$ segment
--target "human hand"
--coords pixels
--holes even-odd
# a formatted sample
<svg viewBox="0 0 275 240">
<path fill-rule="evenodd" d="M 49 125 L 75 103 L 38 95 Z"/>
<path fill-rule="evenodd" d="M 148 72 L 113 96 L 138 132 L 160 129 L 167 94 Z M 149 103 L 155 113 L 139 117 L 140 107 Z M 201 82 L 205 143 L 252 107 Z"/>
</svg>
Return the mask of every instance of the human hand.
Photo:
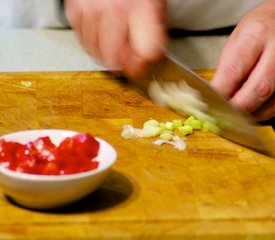
<svg viewBox="0 0 275 240">
<path fill-rule="evenodd" d="M 249 13 L 242 19 L 229 38 L 221 54 L 216 74 L 212 80 L 211 85 L 227 98 L 232 105 L 237 108 L 254 116 L 257 121 L 264 121 L 270 119 L 275 116 L 275 0 L 269 0 Z"/>
<path fill-rule="evenodd" d="M 124 75 L 137 78 L 144 73 L 149 66 L 160 58 L 166 41 L 165 27 L 166 13 L 166 0 L 74 0 L 65 0 L 65 13 L 71 25 L 77 32 L 78 36 L 88 53 L 104 65 L 111 70 L 121 70 Z"/>
</svg>

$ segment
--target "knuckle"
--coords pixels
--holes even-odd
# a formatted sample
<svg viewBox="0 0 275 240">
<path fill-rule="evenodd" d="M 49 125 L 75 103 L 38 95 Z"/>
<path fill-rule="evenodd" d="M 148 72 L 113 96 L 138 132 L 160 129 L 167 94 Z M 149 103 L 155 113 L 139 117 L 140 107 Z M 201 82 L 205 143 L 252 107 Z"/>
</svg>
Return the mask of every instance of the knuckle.
<svg viewBox="0 0 275 240">
<path fill-rule="evenodd" d="M 230 89 L 234 89 L 238 88 L 241 83 L 244 80 L 239 76 L 243 76 L 243 69 L 241 67 L 233 65 L 228 64 L 224 69 L 224 75 L 227 76 L 228 81 L 225 82 L 224 88 L 228 88 L 229 87 Z"/>
<path fill-rule="evenodd" d="M 256 96 L 261 100 L 265 100 L 271 96 L 273 94 L 274 90 L 274 85 L 273 81 L 267 80 L 268 79 L 263 79 L 255 86 L 254 91 Z"/>
<path fill-rule="evenodd" d="M 240 32 L 241 36 L 242 36 L 251 40 L 252 39 L 259 41 L 263 41 L 264 37 L 270 30 L 270 28 L 268 24 L 264 21 L 258 20 L 254 20 L 249 23 L 250 26 L 248 26 L 245 28 Z"/>
<path fill-rule="evenodd" d="M 253 110 L 253 104 L 252 106 L 251 102 L 247 101 L 244 101 L 244 99 L 240 99 L 240 98 L 238 99 L 234 99 L 234 101 L 230 102 L 234 105 L 233 106 L 242 111 L 246 113 L 250 113 L 253 112 L 254 108 Z"/>
</svg>

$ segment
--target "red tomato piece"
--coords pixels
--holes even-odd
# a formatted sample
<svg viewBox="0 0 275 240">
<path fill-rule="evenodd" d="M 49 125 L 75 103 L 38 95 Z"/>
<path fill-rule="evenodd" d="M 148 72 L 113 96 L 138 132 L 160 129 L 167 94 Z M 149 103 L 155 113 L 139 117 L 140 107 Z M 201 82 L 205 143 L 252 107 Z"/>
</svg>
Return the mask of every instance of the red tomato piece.
<svg viewBox="0 0 275 240">
<path fill-rule="evenodd" d="M 16 168 L 17 160 L 16 153 L 18 149 L 24 148 L 24 145 L 21 144 L 16 142 L 7 142 L 3 140 L 1 140 L 0 147 L 0 161 L 2 165 L 12 170 L 15 170 Z"/>
<path fill-rule="evenodd" d="M 57 149 L 56 154 L 57 163 L 63 174 L 70 174 L 74 172 L 76 167 L 77 167 L 77 156 L 75 156 L 75 152 L 73 151 L 74 147 L 74 144 L 72 138 L 65 138 L 67 139 L 63 140 Z"/>
<path fill-rule="evenodd" d="M 38 173 L 40 174 L 47 175 L 59 175 L 60 173 L 60 171 L 56 163 L 52 161 L 50 162 L 49 162 L 42 166 L 44 167 L 40 169 L 42 170 Z"/>
<path fill-rule="evenodd" d="M 85 171 L 90 170 L 89 166 L 91 165 L 92 159 L 98 155 L 99 147 L 99 142 L 92 136 L 88 134 L 78 134 L 71 138 L 67 138 L 61 143 L 57 149 L 57 160 L 60 168 L 64 170 L 64 174 L 68 174 L 76 172 L 81 172 Z"/>
<path fill-rule="evenodd" d="M 49 137 L 42 137 L 32 142 L 30 142 L 24 145 L 16 142 L 7 142 L 0 139 L 0 164 L 3 166 L 16 171 L 34 174 L 52 175 L 69 174 L 91 170 L 98 167 L 99 162 L 93 159 L 98 155 L 99 149 L 99 142 L 91 135 L 85 133 L 66 138 L 61 143 L 58 148 L 52 143 Z"/>
<path fill-rule="evenodd" d="M 36 173 L 36 165 L 37 165 L 35 156 L 28 147 L 27 145 L 22 145 L 16 149 L 15 156 L 15 160 L 14 158 L 15 164 L 15 169 L 12 169 L 21 172 L 29 173 L 34 174 Z"/>
<path fill-rule="evenodd" d="M 56 147 L 51 141 L 49 137 L 41 137 L 34 141 L 27 144 L 29 148 L 32 153 L 36 157 L 37 161 L 45 161 L 47 162 L 56 160 L 55 159 Z"/>
<path fill-rule="evenodd" d="M 89 158 L 91 159 L 96 157 L 98 155 L 99 149 L 99 143 L 94 137 L 89 134 L 85 133 L 81 134 L 78 134 L 74 136 L 73 137 L 77 153 L 83 155 L 83 154 Z"/>
</svg>

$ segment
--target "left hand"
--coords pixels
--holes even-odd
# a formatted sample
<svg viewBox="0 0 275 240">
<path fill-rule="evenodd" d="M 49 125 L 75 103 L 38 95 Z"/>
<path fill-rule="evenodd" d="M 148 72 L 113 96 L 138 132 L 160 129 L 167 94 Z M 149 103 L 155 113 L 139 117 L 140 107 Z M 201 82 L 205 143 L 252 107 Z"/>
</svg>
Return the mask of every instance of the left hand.
<svg viewBox="0 0 275 240">
<path fill-rule="evenodd" d="M 150 69 L 150 65 L 160 60 L 163 54 L 163 49 L 166 44 L 166 31 L 167 5 L 166 0 L 65 0 L 65 13 L 71 25 L 74 29 L 83 45 L 88 53 L 95 58 L 110 70 L 121 70 L 124 75 L 130 78 L 134 78 L 138 79 Z"/>
<path fill-rule="evenodd" d="M 221 54 L 216 74 L 212 80 L 211 85 L 227 98 L 234 107 L 250 114 L 258 121 L 264 121 L 270 119 L 275 116 L 275 0 L 269 0 L 250 12 L 242 19 L 231 35 Z"/>
</svg>

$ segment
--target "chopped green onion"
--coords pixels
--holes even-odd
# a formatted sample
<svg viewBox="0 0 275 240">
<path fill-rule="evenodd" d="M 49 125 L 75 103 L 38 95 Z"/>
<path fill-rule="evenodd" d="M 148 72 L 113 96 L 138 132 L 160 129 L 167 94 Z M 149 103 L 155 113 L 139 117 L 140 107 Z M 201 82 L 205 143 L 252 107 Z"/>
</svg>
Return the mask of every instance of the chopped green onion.
<svg viewBox="0 0 275 240">
<path fill-rule="evenodd" d="M 159 122 L 159 127 L 161 131 L 162 132 L 166 130 L 166 124 L 161 122 L 160 124 Z"/>
<path fill-rule="evenodd" d="M 23 80 L 20 82 L 22 86 L 27 87 L 31 87 L 32 86 L 32 82 L 28 81 L 23 81 Z"/>
<path fill-rule="evenodd" d="M 164 133 L 168 133 L 173 134 L 173 131 L 166 129 L 165 129 L 161 132 Z"/>
<path fill-rule="evenodd" d="M 186 125 L 179 127 L 178 130 L 181 134 L 186 135 L 194 133 L 193 132 L 193 128 L 192 127 L 188 125 Z"/>
<path fill-rule="evenodd" d="M 166 122 L 165 125 L 167 130 L 169 130 L 173 131 L 174 129 L 173 123 L 171 122 Z"/>
<path fill-rule="evenodd" d="M 160 139 L 170 141 L 172 138 L 172 134 L 168 132 L 164 132 L 160 134 Z"/>
<path fill-rule="evenodd" d="M 202 128 L 205 132 L 206 131 L 212 132 L 218 134 L 220 131 L 219 127 L 218 127 L 214 124 L 210 122 L 204 122 Z"/>
<path fill-rule="evenodd" d="M 172 121 L 173 127 L 176 128 L 177 128 L 183 125 L 183 123 L 181 119 L 176 119 Z"/>
<path fill-rule="evenodd" d="M 195 120 L 195 117 L 193 116 L 188 117 L 185 121 L 184 124 L 188 125 L 192 124 L 190 123 Z"/>
<path fill-rule="evenodd" d="M 195 130 L 200 130 L 202 127 L 202 122 L 200 120 L 194 119 L 196 120 L 193 120 L 190 124 L 191 127 Z"/>
<path fill-rule="evenodd" d="M 159 139 L 153 142 L 158 145 L 165 143 L 171 144 L 175 147 L 180 150 L 184 150 L 186 146 L 185 142 L 180 138 L 180 134 L 185 136 L 186 135 L 192 134 L 194 130 L 198 130 L 202 129 L 205 131 L 209 131 L 215 133 L 219 133 L 220 129 L 214 121 L 202 121 L 197 118 L 193 116 L 189 116 L 184 122 L 180 119 L 174 119 L 173 121 L 165 122 L 160 122 L 156 120 L 152 119 L 145 122 L 142 129 L 138 128 L 134 128 L 133 126 L 129 125 L 125 125 L 122 132 L 121 136 L 126 139 L 133 139 L 142 137 L 147 138 L 151 138 L 159 136 Z"/>
<path fill-rule="evenodd" d="M 158 127 L 159 126 L 159 122 L 157 120 L 151 119 L 147 121 L 143 124 L 143 127 L 149 126 Z"/>
<path fill-rule="evenodd" d="M 161 132 L 159 127 L 151 126 L 145 126 L 142 130 L 142 136 L 148 138 L 155 137 L 159 135 L 160 135 Z"/>
</svg>

